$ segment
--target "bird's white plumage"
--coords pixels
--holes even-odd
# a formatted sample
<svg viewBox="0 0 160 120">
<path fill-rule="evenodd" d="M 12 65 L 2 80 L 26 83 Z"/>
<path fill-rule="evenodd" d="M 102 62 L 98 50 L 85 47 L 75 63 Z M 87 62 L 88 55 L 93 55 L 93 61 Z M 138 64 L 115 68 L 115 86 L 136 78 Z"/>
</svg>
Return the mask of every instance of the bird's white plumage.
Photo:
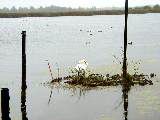
<svg viewBox="0 0 160 120">
<path fill-rule="evenodd" d="M 82 61 L 81 59 L 75 67 L 75 69 L 79 71 L 82 70 L 86 70 L 88 66 L 88 64 L 86 60 L 84 59 L 82 59 Z"/>
</svg>

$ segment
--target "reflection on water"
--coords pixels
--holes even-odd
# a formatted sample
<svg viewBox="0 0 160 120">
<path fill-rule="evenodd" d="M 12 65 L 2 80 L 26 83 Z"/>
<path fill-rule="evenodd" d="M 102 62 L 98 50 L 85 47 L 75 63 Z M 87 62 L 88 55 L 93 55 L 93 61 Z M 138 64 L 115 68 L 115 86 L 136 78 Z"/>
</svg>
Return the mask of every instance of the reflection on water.
<svg viewBox="0 0 160 120">
<path fill-rule="evenodd" d="M 52 97 L 53 92 L 51 88 L 49 99 L 48 102 L 49 105 Z"/>
<path fill-rule="evenodd" d="M 123 100 L 124 114 L 124 120 L 128 120 L 128 101 L 129 101 L 128 97 L 128 93 L 130 89 L 130 86 L 126 85 L 122 85 L 122 93 L 123 97 L 122 95 Z"/>
<path fill-rule="evenodd" d="M 60 89 L 66 90 L 71 92 L 73 94 L 70 96 L 76 96 L 78 99 L 79 100 L 83 97 L 85 97 L 88 93 L 89 95 L 89 92 L 93 90 L 100 91 L 106 89 L 108 89 L 108 87 L 86 87 L 78 86 L 66 85 L 59 83 L 56 84 L 56 90 L 58 87 L 58 89 L 62 88 Z M 128 120 L 128 103 L 129 99 L 128 98 L 128 94 L 131 88 L 131 86 L 127 84 L 123 84 L 122 87 L 122 95 L 123 105 L 124 113 L 123 111 L 124 116 L 124 120 Z M 47 103 L 50 103 L 52 97 L 54 86 L 53 84 L 51 87 L 50 97 L 49 98 L 49 102 Z M 118 107 L 120 107 L 119 104 Z M 103 104 L 105 104 L 104 102 Z M 109 109 L 108 107 L 107 109 Z M 120 103 L 121 105 L 121 102 Z M 116 108 L 117 110 L 117 107 Z"/>
<path fill-rule="evenodd" d="M 21 94 L 21 108 L 22 116 L 22 120 L 28 120 L 27 116 L 26 107 L 26 89 L 22 89 Z"/>
</svg>

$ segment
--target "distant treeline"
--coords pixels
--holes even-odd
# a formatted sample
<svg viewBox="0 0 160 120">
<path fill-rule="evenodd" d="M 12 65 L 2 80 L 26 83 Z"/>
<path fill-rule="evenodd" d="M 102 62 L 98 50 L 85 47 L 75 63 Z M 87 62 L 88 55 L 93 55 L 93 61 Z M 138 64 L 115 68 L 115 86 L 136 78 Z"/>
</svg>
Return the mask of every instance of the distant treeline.
<svg viewBox="0 0 160 120">
<path fill-rule="evenodd" d="M 38 8 L 34 8 L 32 5 L 30 8 L 25 7 L 23 8 L 21 7 L 17 8 L 13 6 L 13 7 L 9 9 L 10 8 L 5 7 L 1 9 L 0 8 L 0 13 L 43 13 L 41 12 L 45 13 L 43 12 L 47 13 L 50 12 L 48 13 L 55 12 L 53 13 L 57 12 L 55 13 L 60 12 L 68 12 L 83 11 L 94 11 L 99 9 L 95 7 L 87 8 L 83 8 L 81 7 L 77 8 L 65 7 L 61 7 L 52 5 L 47 7 L 42 7 L 42 6 Z M 106 9 L 108 8 L 104 8 L 102 9 Z"/>
<path fill-rule="evenodd" d="M 119 15 L 124 13 L 124 9 L 120 8 L 100 8 L 102 9 L 94 7 L 90 8 L 80 8 L 80 7 L 76 9 L 74 8 L 62 7 L 54 6 L 50 6 L 48 7 L 44 7 L 46 8 L 41 7 L 37 8 L 32 7 L 28 8 L 21 8 L 21 7 L 17 9 L 18 8 L 13 7 L 10 9 L 6 8 L 0 9 L 0 17 L 3 18 L 8 18 L 25 17 L 45 17 L 62 16 L 83 16 L 100 15 Z M 160 5 L 156 5 L 152 6 L 147 6 L 139 7 L 129 8 L 129 13 L 132 14 L 136 14 L 153 13 L 160 13 Z"/>
</svg>

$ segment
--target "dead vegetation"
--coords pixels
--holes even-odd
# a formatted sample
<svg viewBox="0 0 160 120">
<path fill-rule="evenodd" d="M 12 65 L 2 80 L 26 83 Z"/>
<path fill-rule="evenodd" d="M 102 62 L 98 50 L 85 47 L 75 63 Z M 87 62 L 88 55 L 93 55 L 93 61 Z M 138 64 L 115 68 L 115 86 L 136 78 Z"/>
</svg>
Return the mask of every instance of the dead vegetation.
<svg viewBox="0 0 160 120">
<path fill-rule="evenodd" d="M 90 74 L 87 76 L 86 77 L 84 73 L 82 74 L 76 74 L 74 75 L 61 78 L 57 78 L 51 81 L 51 83 L 58 82 L 60 82 L 64 80 L 65 82 L 63 83 L 67 84 L 77 86 L 91 87 L 104 86 L 115 86 L 122 85 L 124 83 L 124 79 L 122 74 L 109 75 L 109 74 L 104 75 L 100 74 Z M 134 75 L 127 74 L 125 82 L 129 83 L 128 84 L 133 86 L 134 85 L 139 85 L 143 86 L 149 84 L 147 85 L 152 85 L 153 83 L 150 79 L 149 75 L 139 74 L 132 74 Z"/>
</svg>

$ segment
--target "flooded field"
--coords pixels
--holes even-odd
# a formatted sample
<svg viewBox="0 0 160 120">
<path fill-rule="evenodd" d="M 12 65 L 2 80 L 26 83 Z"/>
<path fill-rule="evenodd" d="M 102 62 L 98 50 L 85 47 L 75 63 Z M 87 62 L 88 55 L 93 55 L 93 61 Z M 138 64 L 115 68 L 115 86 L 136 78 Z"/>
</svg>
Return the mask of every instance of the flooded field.
<svg viewBox="0 0 160 120">
<path fill-rule="evenodd" d="M 84 17 L 80 16 L 74 17 L 62 17 L 40 18 L 18 18 L 12 19 L 0 18 L 0 25 L 0 88 L 7 87 L 10 91 L 10 116 L 12 120 L 21 120 L 21 49 L 21 34 L 22 30 L 26 30 L 27 37 L 26 40 L 27 64 L 27 81 L 26 102 L 27 116 L 28 120 L 91 120 L 123 120 L 125 115 L 122 88 L 121 86 L 115 87 L 109 87 L 93 89 L 67 88 L 56 86 L 50 86 L 42 84 L 52 80 L 51 79 L 46 60 L 50 62 L 52 68 L 53 76 L 57 78 L 59 69 L 59 76 L 65 76 L 71 74 L 70 70 L 76 65 L 79 60 L 83 59 L 87 60 L 90 71 L 103 74 L 112 74 L 121 73 L 122 64 L 119 64 L 122 60 L 124 21 L 124 15 L 107 16 L 92 16 Z M 127 120 L 160 120 L 160 64 L 160 42 L 159 40 L 160 36 L 159 32 L 160 24 L 160 14 L 144 14 L 142 15 L 129 15 L 128 26 L 128 41 L 133 43 L 128 45 L 127 58 L 128 56 L 128 71 L 133 74 L 138 67 L 138 72 L 146 74 L 155 73 L 156 77 L 152 79 L 153 81 L 153 85 L 143 86 L 133 86 L 128 94 L 128 113 Z"/>
</svg>

